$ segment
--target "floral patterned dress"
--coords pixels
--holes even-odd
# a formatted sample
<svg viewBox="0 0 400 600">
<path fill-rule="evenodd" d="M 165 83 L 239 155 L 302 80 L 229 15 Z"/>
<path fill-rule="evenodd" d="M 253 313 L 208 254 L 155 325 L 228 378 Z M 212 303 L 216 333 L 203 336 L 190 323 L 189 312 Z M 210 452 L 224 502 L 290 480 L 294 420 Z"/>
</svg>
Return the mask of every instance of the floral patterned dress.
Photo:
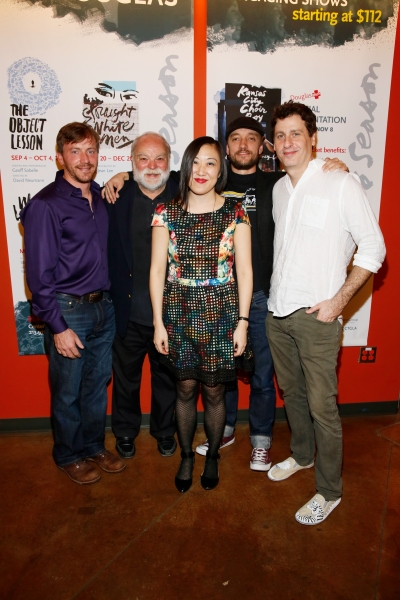
<svg viewBox="0 0 400 600">
<path fill-rule="evenodd" d="M 246 364 L 238 364 L 234 357 L 233 334 L 237 325 L 238 311 L 237 287 L 232 272 L 234 259 L 233 236 L 238 223 L 250 224 L 246 210 L 236 198 L 226 198 L 222 208 L 209 213 L 197 214 L 185 212 L 177 202 L 157 205 L 151 226 L 162 226 L 168 228 L 169 234 L 168 263 L 168 274 L 163 297 L 163 320 L 168 334 L 169 354 L 160 356 L 161 362 L 170 368 L 178 380 L 196 379 L 210 386 L 236 379 L 236 367 L 246 368 Z"/>
</svg>

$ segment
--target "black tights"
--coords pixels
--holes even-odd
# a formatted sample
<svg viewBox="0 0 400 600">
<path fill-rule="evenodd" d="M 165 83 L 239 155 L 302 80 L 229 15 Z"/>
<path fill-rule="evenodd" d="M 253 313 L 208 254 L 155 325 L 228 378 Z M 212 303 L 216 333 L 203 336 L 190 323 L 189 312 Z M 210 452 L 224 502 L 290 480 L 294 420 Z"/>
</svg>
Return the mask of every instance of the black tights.
<svg viewBox="0 0 400 600">
<path fill-rule="evenodd" d="M 199 381 L 193 380 L 177 381 L 176 421 L 179 441 L 182 451 L 187 452 L 192 451 L 192 446 L 197 424 L 197 411 L 196 404 Z M 226 418 L 225 395 L 225 384 L 219 384 L 212 387 L 202 384 L 202 390 L 204 405 L 204 413 L 205 429 L 209 445 L 209 454 L 214 456 L 217 455 L 224 430 Z M 191 477 L 192 460 L 183 459 L 179 470 L 177 476 L 182 479 L 187 479 Z M 209 477 L 214 477 L 217 475 L 206 472 L 206 466 L 204 474 Z"/>
</svg>

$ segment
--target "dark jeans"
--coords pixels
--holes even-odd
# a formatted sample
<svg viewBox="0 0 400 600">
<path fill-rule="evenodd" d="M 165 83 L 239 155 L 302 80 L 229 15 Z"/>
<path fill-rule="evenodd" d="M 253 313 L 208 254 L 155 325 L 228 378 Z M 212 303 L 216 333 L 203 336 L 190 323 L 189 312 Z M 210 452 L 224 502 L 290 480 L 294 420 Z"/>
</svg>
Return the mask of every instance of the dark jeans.
<svg viewBox="0 0 400 600">
<path fill-rule="evenodd" d="M 263 291 L 258 291 L 253 294 L 249 317 L 249 338 L 254 353 L 255 365 L 254 372 L 250 379 L 250 395 L 249 416 L 250 434 L 252 446 L 256 447 L 271 448 L 272 430 L 275 414 L 276 393 L 273 380 L 274 367 L 265 328 L 265 320 L 268 313 L 267 299 Z M 233 389 L 228 390 L 225 396 L 227 412 L 226 426 L 234 428 L 236 423 L 238 402 L 237 384 Z"/>
<path fill-rule="evenodd" d="M 286 317 L 278 318 L 269 313 L 267 319 L 267 328 L 279 386 L 283 391 L 286 412 L 291 430 L 291 448 L 293 456 L 297 463 L 304 466 L 312 462 L 317 448 L 315 468 L 317 491 L 327 500 L 335 500 L 341 496 L 342 490 L 341 470 L 342 466 L 342 429 L 336 401 L 337 389 L 336 367 L 342 328 L 339 320 L 329 323 L 318 321 L 317 313 L 306 314 L 305 309 L 300 309 Z"/>
<path fill-rule="evenodd" d="M 64 357 L 58 353 L 54 345 L 53 335 L 46 326 L 45 332 L 45 344 L 49 359 L 49 372 L 51 391 L 52 422 L 54 439 L 53 457 L 57 465 L 63 466 L 100 452 L 104 449 L 107 397 L 106 386 L 111 377 L 112 344 L 115 333 L 114 306 L 107 292 L 102 301 L 92 304 L 78 300 L 64 294 L 57 294 L 57 299 L 69 328 L 77 334 L 84 346 L 84 350 L 79 350 L 82 358 L 72 359 Z"/>
<path fill-rule="evenodd" d="M 159 363 L 159 354 L 153 344 L 154 328 L 130 321 L 124 339 L 116 334 L 113 346 L 113 370 L 114 374 L 113 389 L 112 427 L 115 437 L 127 437 L 136 438 L 139 432 L 141 424 L 140 389 L 143 363 L 146 355 L 148 355 L 151 369 L 151 381 L 152 389 L 150 423 L 150 434 L 156 438 L 175 435 L 174 413 L 176 396 L 175 381 L 167 368 Z"/>
</svg>

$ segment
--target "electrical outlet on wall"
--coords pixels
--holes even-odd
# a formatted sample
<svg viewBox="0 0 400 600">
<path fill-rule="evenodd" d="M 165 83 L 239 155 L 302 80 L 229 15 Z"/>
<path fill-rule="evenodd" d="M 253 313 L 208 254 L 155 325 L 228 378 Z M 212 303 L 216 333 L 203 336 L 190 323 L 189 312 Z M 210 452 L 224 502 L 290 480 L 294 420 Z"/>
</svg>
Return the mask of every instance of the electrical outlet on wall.
<svg viewBox="0 0 400 600">
<path fill-rule="evenodd" d="M 362 363 L 366 364 L 373 363 L 376 361 L 376 357 L 377 347 L 361 347 L 360 350 L 359 358 L 359 362 Z"/>
</svg>

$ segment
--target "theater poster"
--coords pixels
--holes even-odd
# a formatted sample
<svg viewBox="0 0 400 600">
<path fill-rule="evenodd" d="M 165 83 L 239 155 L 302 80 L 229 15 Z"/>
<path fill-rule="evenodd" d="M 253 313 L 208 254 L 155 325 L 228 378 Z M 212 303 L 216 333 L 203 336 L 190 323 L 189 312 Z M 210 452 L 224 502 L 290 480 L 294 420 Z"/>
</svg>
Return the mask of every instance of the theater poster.
<svg viewBox="0 0 400 600">
<path fill-rule="evenodd" d="M 43 325 L 31 314 L 29 293 L 24 276 L 24 252 L 22 230 L 19 220 L 20 210 L 38 191 L 53 180 L 57 167 L 55 161 L 55 138 L 60 127 L 71 121 L 83 121 L 93 126 L 100 135 L 101 143 L 97 180 L 101 185 L 116 172 L 130 169 L 130 145 L 135 137 L 149 130 L 160 132 L 172 146 L 172 168 L 179 166 L 183 150 L 193 137 L 193 51 L 192 0 L 2 0 L 0 4 L 0 19 L 2 30 L 0 60 L 0 100 L 2 109 L 0 115 L 0 163 L 16 324 L 20 355 L 43 353 Z"/>
<path fill-rule="evenodd" d="M 273 104 L 292 99 L 309 105 L 316 115 L 318 130 L 317 158 L 338 157 L 346 163 L 350 170 L 358 174 L 375 214 L 379 218 L 379 213 L 389 98 L 398 7 L 398 2 L 391 0 L 217 0 L 208 0 L 207 130 L 209 134 L 223 139 L 226 123 L 240 115 L 251 116 L 263 124 L 268 140 L 271 111 Z M 365 345 L 367 341 L 371 302 L 372 278 L 345 309 L 343 345 Z M 260 167 L 269 170 L 276 167 L 273 154 L 266 152 Z"/>
</svg>

